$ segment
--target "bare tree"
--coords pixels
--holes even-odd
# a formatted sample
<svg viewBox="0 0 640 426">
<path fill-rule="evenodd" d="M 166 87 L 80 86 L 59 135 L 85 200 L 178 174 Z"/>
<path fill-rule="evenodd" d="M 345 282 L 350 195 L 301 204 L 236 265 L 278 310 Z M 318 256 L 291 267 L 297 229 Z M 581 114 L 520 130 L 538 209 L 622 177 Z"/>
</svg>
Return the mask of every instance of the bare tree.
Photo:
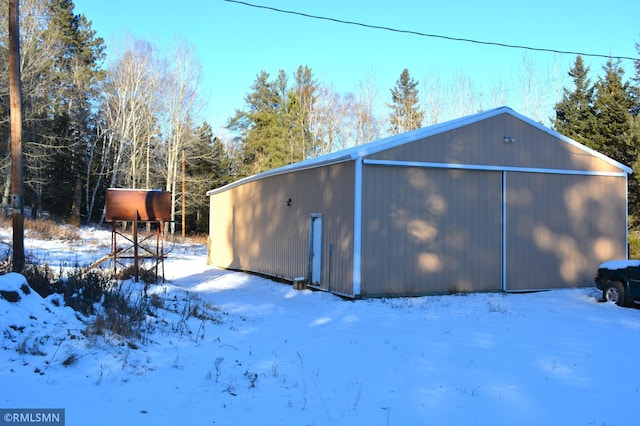
<svg viewBox="0 0 640 426">
<path fill-rule="evenodd" d="M 88 145 L 87 150 L 88 158 L 85 176 L 85 197 L 87 204 L 87 219 L 91 220 L 97 200 L 98 192 L 101 187 L 110 165 L 111 154 L 113 145 L 113 133 L 106 130 L 102 126 L 98 125 L 96 129 L 96 134 Z"/>
<path fill-rule="evenodd" d="M 100 170 L 111 175 L 109 186 L 114 187 L 120 185 L 134 188 L 150 184 L 147 171 L 148 159 L 152 138 L 157 120 L 156 113 L 158 109 L 155 103 L 160 86 L 160 74 L 161 67 L 157 66 L 155 55 L 156 48 L 147 41 L 127 37 L 124 51 L 108 70 L 107 76 L 102 92 L 105 130 L 101 135 L 103 141 L 100 145 L 102 149 Z"/>
<path fill-rule="evenodd" d="M 536 65 L 525 53 L 522 57 L 522 82 L 522 97 L 524 110 L 523 113 L 528 116 L 540 121 L 541 117 L 542 103 L 541 89 L 539 83 L 539 79 L 536 73 Z"/>
<path fill-rule="evenodd" d="M 426 123 L 430 125 L 439 123 L 445 113 L 445 102 L 444 89 L 441 80 L 439 71 L 433 69 L 429 74 L 423 78 L 423 100 Z"/>
<path fill-rule="evenodd" d="M 319 141 L 318 149 L 312 156 L 317 156 L 332 152 L 335 150 L 343 148 L 349 145 L 350 137 L 349 132 L 348 134 L 350 114 L 353 110 L 354 100 L 352 94 L 342 95 L 336 92 L 332 86 L 321 85 L 317 92 L 317 98 L 310 119 L 310 128 L 315 140 Z"/>
<path fill-rule="evenodd" d="M 491 85 L 489 90 L 490 98 L 489 102 L 491 107 L 498 107 L 507 105 L 509 91 L 507 90 L 506 85 L 503 79 L 500 76 L 498 79 L 493 81 Z"/>
<path fill-rule="evenodd" d="M 523 113 L 539 122 L 550 125 L 550 118 L 557 102 L 562 98 L 562 91 L 567 74 L 563 71 L 571 66 L 567 64 L 558 63 L 558 57 L 554 56 L 551 61 L 545 64 L 535 61 L 525 54 L 522 55 L 521 85 L 520 98 L 522 102 Z"/>
<path fill-rule="evenodd" d="M 449 92 L 453 94 L 451 101 L 450 113 L 455 117 L 460 117 L 477 112 L 481 109 L 481 105 L 480 98 L 474 87 L 472 80 L 463 70 L 459 70 L 454 75 Z"/>
<path fill-rule="evenodd" d="M 175 233 L 175 225 L 177 185 L 180 180 L 180 168 L 182 153 L 193 139 L 194 131 L 194 117 L 201 107 L 198 90 L 201 80 L 201 64 L 194 54 L 193 47 L 184 42 L 178 42 L 174 48 L 171 63 L 173 64 L 165 81 L 165 97 L 167 116 L 166 120 L 164 148 L 164 160 L 165 190 L 172 192 L 171 215 L 171 233 Z"/>
<path fill-rule="evenodd" d="M 357 145 L 375 140 L 380 137 L 382 129 L 382 120 L 376 117 L 374 111 L 377 97 L 376 83 L 373 74 L 367 78 L 360 82 L 357 102 L 355 103 L 354 118 L 355 122 L 354 125 L 355 131 L 353 144 Z"/>
</svg>

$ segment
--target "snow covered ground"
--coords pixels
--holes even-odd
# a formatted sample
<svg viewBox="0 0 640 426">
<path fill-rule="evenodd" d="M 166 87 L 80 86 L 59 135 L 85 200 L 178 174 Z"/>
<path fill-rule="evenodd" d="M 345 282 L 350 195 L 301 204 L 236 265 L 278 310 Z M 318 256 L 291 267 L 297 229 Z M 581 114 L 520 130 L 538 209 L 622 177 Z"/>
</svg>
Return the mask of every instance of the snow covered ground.
<svg viewBox="0 0 640 426">
<path fill-rule="evenodd" d="M 599 302 L 600 294 L 593 288 L 522 294 L 478 294 L 349 301 L 323 292 L 296 291 L 290 286 L 255 276 L 208 267 L 205 246 L 175 245 L 165 265 L 168 282 L 150 289 L 162 303 L 150 318 L 144 342 L 84 335 L 85 324 L 72 309 L 61 305 L 59 295 L 43 299 L 33 292 L 14 304 L 0 299 L 0 329 L 3 335 L 0 356 L 0 408 L 65 408 L 66 425 L 481 425 L 637 425 L 635 409 L 640 403 L 640 373 L 636 368 L 640 330 L 640 310 Z M 26 239 L 27 251 L 36 258 L 46 259 L 52 266 L 78 263 L 85 266 L 109 252 L 110 232 L 83 228 L 83 243 Z M 3 280 L 19 287 L 21 277 L 5 276 Z M 133 296 L 141 294 L 135 283 L 126 282 Z M 2 229 L 0 239 L 10 243 L 10 230 Z"/>
</svg>

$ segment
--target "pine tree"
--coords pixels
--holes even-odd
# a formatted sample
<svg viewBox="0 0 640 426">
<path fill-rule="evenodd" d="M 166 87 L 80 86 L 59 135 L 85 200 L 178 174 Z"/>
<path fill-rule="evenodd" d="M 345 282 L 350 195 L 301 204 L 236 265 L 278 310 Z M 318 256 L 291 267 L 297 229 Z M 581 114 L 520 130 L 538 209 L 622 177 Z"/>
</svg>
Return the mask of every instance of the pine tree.
<svg viewBox="0 0 640 426">
<path fill-rule="evenodd" d="M 391 89 L 392 102 L 386 105 L 392 110 L 389 116 L 390 126 L 390 132 L 397 134 L 420 128 L 422 124 L 423 116 L 423 111 L 420 110 L 419 99 L 418 82 L 411 78 L 408 70 L 405 67 L 396 83 L 395 87 Z"/>
<path fill-rule="evenodd" d="M 634 148 L 635 160 L 632 165 L 633 173 L 629 178 L 628 188 L 629 200 L 629 226 L 636 229 L 640 224 L 640 139 L 640 116 L 633 116 L 631 122 L 630 134 L 628 142 Z"/>
<path fill-rule="evenodd" d="M 640 116 L 640 60 L 636 60 L 634 63 L 635 75 L 632 80 L 635 84 L 631 88 L 631 92 L 633 104 L 632 110 L 631 112 L 634 117 Z M 640 56 L 640 43 L 635 43 L 636 50 Z"/>
<path fill-rule="evenodd" d="M 640 149 L 638 145 L 640 141 L 637 134 L 638 128 L 632 115 L 634 104 L 632 89 L 629 83 L 623 81 L 624 72 L 619 61 L 614 62 L 611 58 L 603 68 L 605 73 L 604 77 L 599 79 L 595 86 L 594 108 L 596 120 L 593 135 L 593 141 L 596 149 L 606 155 L 630 167 L 638 168 L 637 160 Z M 630 224 L 632 225 L 640 219 L 640 206 L 639 199 L 640 181 L 636 173 L 629 177 L 629 204 Z"/>
<path fill-rule="evenodd" d="M 631 114 L 633 103 L 629 84 L 623 81 L 624 72 L 619 62 L 609 59 L 603 69 L 605 73 L 604 77 L 599 79 L 595 86 L 594 106 L 595 118 L 592 140 L 594 148 L 604 154 L 624 164 L 631 166 L 635 160 L 634 148 L 630 146 Z"/>
<path fill-rule="evenodd" d="M 42 167 L 36 170 L 40 177 L 29 181 L 41 193 L 42 201 L 48 210 L 55 214 L 71 218 L 73 223 L 79 224 L 81 211 L 81 182 L 87 167 L 86 149 L 88 135 L 92 134 L 92 125 L 94 121 L 92 103 L 97 97 L 97 83 L 103 76 L 103 72 L 99 68 L 104 57 L 104 48 L 103 39 L 96 37 L 84 15 L 75 15 L 73 0 L 49 0 L 48 5 L 48 25 L 43 37 L 52 41 L 56 54 L 52 59 L 52 83 L 48 89 L 49 110 L 48 127 L 36 148 L 35 157 L 42 159 L 42 150 L 45 146 L 49 151 L 45 161 L 40 160 Z M 33 159 L 33 152 L 26 157 Z"/>
<path fill-rule="evenodd" d="M 261 70 L 252 86 L 252 92 L 245 97 L 246 109 L 236 111 L 235 116 L 228 121 L 226 127 L 230 130 L 238 134 L 237 141 L 240 146 L 242 160 L 239 169 L 241 177 L 268 170 L 305 159 L 314 148 L 314 143 L 311 137 L 310 124 L 310 115 L 315 99 L 316 84 L 310 68 L 301 66 L 296 73 L 294 86 L 290 88 L 286 73 L 281 69 L 275 80 L 271 81 L 267 72 Z"/>
<path fill-rule="evenodd" d="M 241 163 L 237 167 L 241 177 L 265 171 L 282 164 L 277 164 L 283 161 L 274 157 L 281 155 L 284 149 L 282 126 L 278 115 L 284 101 L 274 82 L 269 81 L 269 74 L 265 71 L 260 71 L 251 87 L 252 91 L 245 98 L 247 110 L 236 110 L 235 116 L 229 120 L 226 127 L 230 130 L 238 133 L 238 140 L 240 148 Z"/>
<path fill-rule="evenodd" d="M 635 172 L 640 171 L 640 164 L 638 160 L 640 153 L 640 126 L 637 120 L 638 104 L 638 89 L 623 81 L 624 73 L 619 61 L 609 60 L 603 68 L 605 74 L 592 87 L 587 76 L 589 69 L 585 67 L 579 55 L 569 74 L 573 80 L 576 89 L 572 92 L 565 89 L 562 101 L 556 104 L 556 115 L 555 126 L 558 131 L 617 161 L 633 168 Z M 640 183 L 638 172 L 629 176 L 629 211 L 631 224 L 640 219 Z M 636 82 L 640 80 L 640 64 L 636 63 Z"/>
<path fill-rule="evenodd" d="M 637 228 L 640 223 L 640 60 L 634 61 L 635 74 L 632 80 L 634 84 L 630 86 L 631 103 L 629 136 L 627 143 L 630 149 L 630 153 L 635 158 L 632 166 L 634 173 L 629 179 L 629 201 L 630 223 L 631 227 Z M 640 55 L 640 43 L 636 43 L 635 48 Z"/>
<path fill-rule="evenodd" d="M 595 113 L 593 105 L 594 89 L 588 76 L 589 71 L 589 67 L 585 68 L 583 60 L 581 56 L 577 56 L 574 66 L 567 74 L 572 78 L 574 85 L 574 91 L 563 88 L 563 97 L 561 101 L 556 104 L 555 129 L 564 135 L 587 146 L 594 148 L 591 138 L 591 133 L 595 117 Z"/>
<path fill-rule="evenodd" d="M 208 231 L 208 219 L 209 201 L 206 192 L 231 182 L 230 169 L 230 160 L 224 144 L 214 136 L 211 126 L 205 122 L 195 132 L 194 141 L 190 146 L 186 168 L 186 196 L 187 200 L 186 209 L 186 218 L 187 232 L 203 233 Z"/>
</svg>

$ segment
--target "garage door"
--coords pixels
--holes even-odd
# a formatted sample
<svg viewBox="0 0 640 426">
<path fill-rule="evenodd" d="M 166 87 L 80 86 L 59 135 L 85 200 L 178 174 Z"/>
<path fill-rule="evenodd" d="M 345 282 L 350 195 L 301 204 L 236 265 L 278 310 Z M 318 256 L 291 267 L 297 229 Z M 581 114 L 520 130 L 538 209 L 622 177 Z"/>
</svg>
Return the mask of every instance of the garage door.
<svg viewBox="0 0 640 426">
<path fill-rule="evenodd" d="M 626 183 L 623 177 L 526 173 L 506 173 L 506 210 L 505 235 L 506 270 L 505 291 L 520 291 L 593 285 L 593 275 L 599 263 L 610 258 L 624 258 L 626 254 L 626 215 L 624 202 Z"/>
<path fill-rule="evenodd" d="M 502 177 L 500 172 L 488 171 L 435 169 L 366 165 L 363 171 L 363 194 L 362 251 L 362 296 L 441 293 L 452 292 L 501 290 L 501 228 Z"/>
</svg>

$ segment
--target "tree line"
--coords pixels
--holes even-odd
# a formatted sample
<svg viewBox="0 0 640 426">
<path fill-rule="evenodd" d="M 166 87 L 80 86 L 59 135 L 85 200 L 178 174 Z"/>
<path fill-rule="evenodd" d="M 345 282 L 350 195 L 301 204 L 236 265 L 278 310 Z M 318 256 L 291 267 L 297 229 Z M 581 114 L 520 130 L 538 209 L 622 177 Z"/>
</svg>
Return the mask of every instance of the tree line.
<svg viewBox="0 0 640 426">
<path fill-rule="evenodd" d="M 159 52 L 156 46 L 144 40 L 126 37 L 121 42 L 122 50 L 108 67 L 104 67 L 106 45 L 84 15 L 75 14 L 73 0 L 21 0 L 20 5 L 20 27 L 24 178 L 24 204 L 34 217 L 44 213 L 75 223 L 103 222 L 106 189 L 110 187 L 162 189 L 172 192 L 172 221 L 181 216 L 183 179 L 186 187 L 187 227 L 193 232 L 207 232 L 208 206 L 205 191 L 229 178 L 225 170 L 227 154 L 206 122 L 196 122 L 202 101 L 199 95 L 201 65 L 186 42 L 177 42 L 169 52 Z M 7 25 L 0 27 L 0 63 L 4 71 L 0 75 L 0 180 L 2 210 L 7 211 L 10 205 L 9 110 L 7 59 L 8 55 Z M 1 0 L 0 19 L 7 23 L 8 0 Z M 187 159 L 183 174 L 182 156 Z"/>
<path fill-rule="evenodd" d="M 290 76 L 283 69 L 274 76 L 260 70 L 244 99 L 244 106 L 236 110 L 225 126 L 231 137 L 222 137 L 205 121 L 197 121 L 205 101 L 200 97 L 201 65 L 189 44 L 180 40 L 164 51 L 149 41 L 124 35 L 108 66 L 104 66 L 106 47 L 85 16 L 75 14 L 73 0 L 22 0 L 20 12 L 24 171 L 24 201 L 35 217 L 43 212 L 74 223 L 102 223 L 107 187 L 162 189 L 172 192 L 172 223 L 181 223 L 183 206 L 187 232 L 207 232 L 209 203 L 205 192 L 249 175 L 438 122 L 442 117 L 443 100 L 430 89 L 421 103 L 419 84 L 404 68 L 390 92 L 385 114 L 376 111 L 376 84 L 370 79 L 361 83 L 357 93 L 340 93 L 330 85 L 319 83 L 309 66 L 300 65 Z M 558 131 L 625 164 L 639 169 L 640 67 L 636 61 L 634 78 L 625 81 L 621 65 L 611 59 L 596 82 L 592 83 L 580 56 L 568 73 L 575 87 L 565 88 L 551 120 Z M 0 100 L 0 185 L 3 209 L 10 205 L 9 114 L 6 25 L 0 28 Z M 452 96 L 456 102 L 477 110 L 482 108 L 470 99 L 469 82 L 462 77 L 460 86 Z M 630 180 L 632 195 L 630 209 L 637 218 L 638 184 L 635 173 Z M 6 22 L 7 0 L 2 0 L 1 19 Z"/>
</svg>

